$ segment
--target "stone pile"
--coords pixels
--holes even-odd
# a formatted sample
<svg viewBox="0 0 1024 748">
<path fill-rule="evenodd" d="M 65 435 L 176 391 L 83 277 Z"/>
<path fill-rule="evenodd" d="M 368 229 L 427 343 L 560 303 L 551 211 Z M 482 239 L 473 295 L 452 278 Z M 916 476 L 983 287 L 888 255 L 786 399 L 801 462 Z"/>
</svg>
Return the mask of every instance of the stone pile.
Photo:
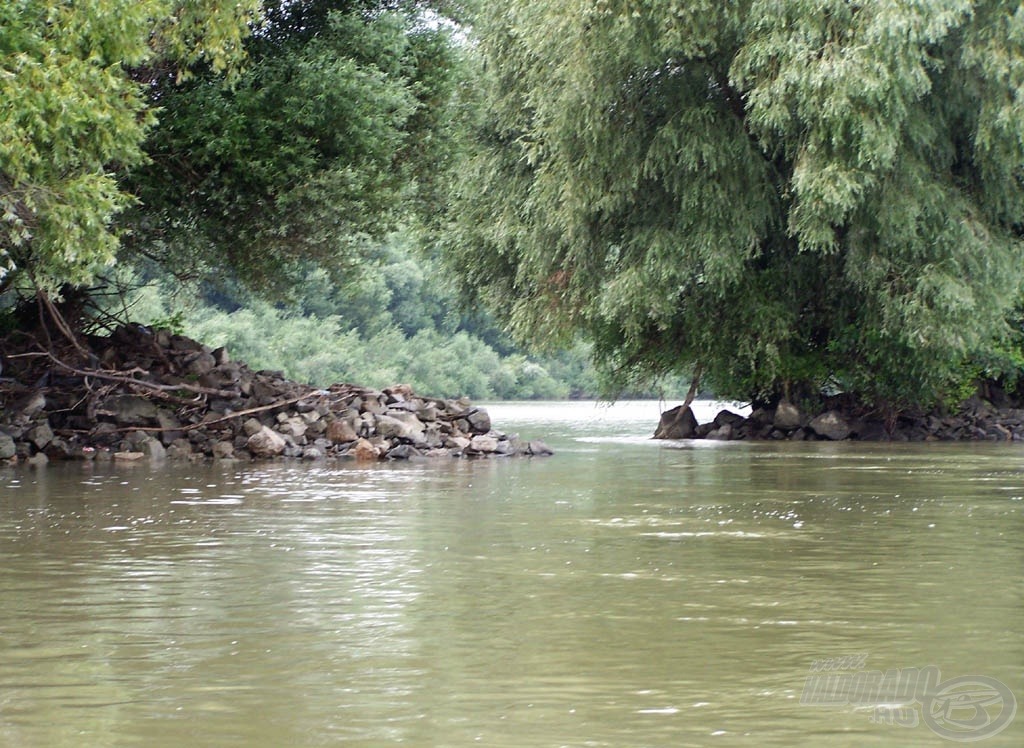
<svg viewBox="0 0 1024 748">
<path fill-rule="evenodd" d="M 677 407 L 663 413 L 654 435 L 656 439 L 765 440 L 802 441 L 806 440 L 919 441 L 1024 441 L 1024 408 L 998 407 L 976 396 L 966 400 L 954 413 L 902 413 L 886 421 L 874 414 L 859 415 L 834 407 L 816 414 L 804 412 L 794 404 L 783 401 L 774 409 L 757 408 L 748 417 L 726 410 L 720 411 L 712 422 L 699 425 L 690 408 Z"/>
<path fill-rule="evenodd" d="M 489 457 L 552 454 L 541 441 L 524 441 L 493 428 L 488 412 L 465 401 L 417 396 L 408 386 L 398 385 L 380 391 L 344 383 L 321 389 L 288 380 L 281 372 L 251 370 L 246 364 L 232 361 L 224 348 L 214 350 L 184 336 L 127 325 L 108 337 L 89 340 L 95 359 L 90 367 L 78 367 L 55 361 L 42 380 L 29 387 L 10 377 L 0 386 L 0 460 L 25 460 L 37 464 L 53 459 L 259 459 L 285 457 L 306 459 L 345 458 L 368 461 L 430 457 Z"/>
</svg>

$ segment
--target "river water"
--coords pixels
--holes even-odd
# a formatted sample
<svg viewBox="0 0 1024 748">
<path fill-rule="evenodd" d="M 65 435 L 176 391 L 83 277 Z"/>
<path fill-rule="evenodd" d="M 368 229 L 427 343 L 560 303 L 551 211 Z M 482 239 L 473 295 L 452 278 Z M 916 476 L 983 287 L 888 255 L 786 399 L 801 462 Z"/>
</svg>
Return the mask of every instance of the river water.
<svg viewBox="0 0 1024 748">
<path fill-rule="evenodd" d="M 648 439 L 659 413 L 658 403 L 623 403 L 609 409 L 583 403 L 491 405 L 496 426 L 546 440 L 558 453 L 550 458 L 392 464 L 52 465 L 42 470 L 0 468 L 0 746 L 370 746 L 397 743 L 424 746 L 932 746 L 1006 727 L 979 745 L 1024 746 L 1024 711 L 1006 725 L 1013 699 L 1024 702 L 1024 447 L 1009 445 L 658 443 Z M 905 680 L 933 665 L 935 690 L 990 696 L 986 707 L 941 713 L 950 702 L 903 698 L 901 709 L 821 695 L 821 673 L 849 676 L 887 670 Z"/>
</svg>

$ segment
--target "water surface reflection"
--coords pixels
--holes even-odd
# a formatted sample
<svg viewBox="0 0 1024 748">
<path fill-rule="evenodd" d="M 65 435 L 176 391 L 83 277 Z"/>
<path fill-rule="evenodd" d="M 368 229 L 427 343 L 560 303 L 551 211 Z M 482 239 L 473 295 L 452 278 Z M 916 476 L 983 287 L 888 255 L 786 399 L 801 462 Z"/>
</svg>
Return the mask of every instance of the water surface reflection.
<svg viewBox="0 0 1024 748">
<path fill-rule="evenodd" d="M 53 466 L 44 471 L 0 470 L 0 745 L 376 745 L 399 741 L 415 745 L 648 745 L 948 745 L 929 730 L 876 724 L 854 707 L 814 708 L 798 704 L 809 665 L 816 658 L 866 652 L 871 669 L 938 665 L 946 676 L 985 673 L 1024 695 L 1022 454 L 1019 448 L 994 445 L 658 445 L 645 440 L 649 420 L 580 425 L 575 411 L 563 421 L 548 420 L 544 433 L 559 453 L 554 459 L 408 464 L 367 468 L 341 465 Z M 984 745 L 1022 745 L 1022 718 Z M 513 412 L 497 422 L 536 435 L 528 410 L 517 421 Z"/>
</svg>

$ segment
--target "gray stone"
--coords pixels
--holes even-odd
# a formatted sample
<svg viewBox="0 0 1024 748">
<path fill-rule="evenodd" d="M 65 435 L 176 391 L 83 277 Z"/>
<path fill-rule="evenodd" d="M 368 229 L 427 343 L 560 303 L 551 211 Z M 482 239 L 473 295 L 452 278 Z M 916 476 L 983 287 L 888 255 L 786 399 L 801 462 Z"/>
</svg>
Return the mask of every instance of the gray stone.
<svg viewBox="0 0 1024 748">
<path fill-rule="evenodd" d="M 413 446 L 406 444 L 400 444 L 387 452 L 386 457 L 389 459 L 409 459 L 422 456 L 420 452 Z"/>
<path fill-rule="evenodd" d="M 72 458 L 73 452 L 71 445 L 65 440 L 59 437 L 55 437 L 49 441 L 44 450 L 43 450 L 49 459 L 54 460 L 68 460 Z"/>
<path fill-rule="evenodd" d="M 145 456 L 154 461 L 163 461 L 166 457 L 166 449 L 160 441 L 152 437 L 147 437 L 139 442 L 139 449 Z"/>
<path fill-rule="evenodd" d="M 170 411 L 161 407 L 157 412 L 156 418 L 157 424 L 162 430 L 159 433 L 159 437 L 164 445 L 168 446 L 176 440 L 182 437 L 184 433 L 181 429 L 181 424 L 174 414 Z"/>
<path fill-rule="evenodd" d="M 659 425 L 654 434 L 654 439 L 683 439 L 694 438 L 698 423 L 690 407 L 685 407 L 681 405 L 662 413 Z"/>
<path fill-rule="evenodd" d="M 145 458 L 145 454 L 139 451 L 118 451 L 113 454 L 114 460 L 124 462 L 134 462 L 142 460 Z"/>
<path fill-rule="evenodd" d="M 733 439 L 733 428 L 731 424 L 726 423 L 706 434 L 708 440 L 716 440 L 727 441 Z"/>
<path fill-rule="evenodd" d="M 48 422 L 41 422 L 27 432 L 27 439 L 32 442 L 38 450 L 43 450 L 55 436 Z"/>
<path fill-rule="evenodd" d="M 528 450 L 528 454 L 536 456 L 549 456 L 555 454 L 543 441 L 537 440 L 529 441 Z"/>
<path fill-rule="evenodd" d="M 489 435 L 476 435 L 471 439 L 470 448 L 473 451 L 483 453 L 492 453 L 496 451 L 498 447 L 498 439 Z"/>
<path fill-rule="evenodd" d="M 482 408 L 476 408 L 465 415 L 465 418 L 469 424 L 470 431 L 475 434 L 486 434 L 490 431 L 492 426 L 490 417 L 487 411 Z"/>
<path fill-rule="evenodd" d="M 166 451 L 168 459 L 187 459 L 193 454 L 191 443 L 186 439 L 182 438 L 174 441 L 167 447 Z"/>
<path fill-rule="evenodd" d="M 187 373 L 197 376 L 201 376 L 207 374 L 212 371 L 217 364 L 215 357 L 212 354 L 205 351 L 200 351 L 189 358 L 186 367 Z"/>
<path fill-rule="evenodd" d="M 39 468 L 45 467 L 48 464 L 49 460 L 45 453 L 40 452 L 28 458 L 27 463 L 30 467 Z"/>
<path fill-rule="evenodd" d="M 284 437 L 269 428 L 265 426 L 261 426 L 260 430 L 256 433 L 250 436 L 247 442 L 247 448 L 254 456 L 261 457 L 271 457 L 280 455 L 285 451 L 287 444 Z"/>
<path fill-rule="evenodd" d="M 7 434 L 0 432 L 0 460 L 8 460 L 16 455 L 16 446 L 13 438 Z"/>
<path fill-rule="evenodd" d="M 150 400 L 143 397 L 134 395 L 119 395 L 107 399 L 104 405 L 104 409 L 112 414 L 116 422 L 121 425 L 148 425 L 157 419 L 158 411 L 156 407 Z"/>
<path fill-rule="evenodd" d="M 463 436 L 450 436 L 444 442 L 444 446 L 459 451 L 464 450 L 470 446 L 471 440 Z"/>
<path fill-rule="evenodd" d="M 815 433 L 830 440 L 842 440 L 848 438 L 851 433 L 851 428 L 848 422 L 837 412 L 833 410 L 817 416 L 809 422 L 809 428 Z"/>
<path fill-rule="evenodd" d="M 302 452 L 302 459 L 307 460 L 318 460 L 324 458 L 325 454 L 322 450 L 315 446 L 306 446 Z"/>
<path fill-rule="evenodd" d="M 398 438 L 416 442 L 422 442 L 424 438 L 422 424 L 412 414 L 407 414 L 421 425 L 419 430 L 407 423 L 394 417 L 386 415 L 380 415 L 376 417 L 376 431 L 381 436 L 390 439 Z"/>
<path fill-rule="evenodd" d="M 243 424 L 242 428 L 245 435 L 250 437 L 260 432 L 264 427 L 262 423 L 256 418 L 248 418 Z"/>
<path fill-rule="evenodd" d="M 791 431 L 799 428 L 802 420 L 802 416 L 798 408 L 788 401 L 781 401 L 776 408 L 773 419 L 773 425 L 778 429 L 785 431 Z"/>
<path fill-rule="evenodd" d="M 234 457 L 234 443 L 227 441 L 217 441 L 212 445 L 211 450 L 213 457 L 219 459 L 230 459 Z"/>
<path fill-rule="evenodd" d="M 308 427 L 308 423 L 301 417 L 297 416 L 285 419 L 278 427 L 278 431 L 283 434 L 298 439 L 304 436 Z"/>
</svg>

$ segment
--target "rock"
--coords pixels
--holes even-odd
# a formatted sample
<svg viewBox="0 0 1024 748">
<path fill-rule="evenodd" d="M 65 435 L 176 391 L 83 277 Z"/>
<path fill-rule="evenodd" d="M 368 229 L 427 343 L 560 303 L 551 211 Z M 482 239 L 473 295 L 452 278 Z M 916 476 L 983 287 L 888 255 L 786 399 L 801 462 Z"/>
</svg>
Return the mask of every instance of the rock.
<svg viewBox="0 0 1024 748">
<path fill-rule="evenodd" d="M 113 454 L 113 457 L 116 461 L 131 462 L 139 461 L 145 458 L 145 454 L 138 451 L 120 451 Z"/>
<path fill-rule="evenodd" d="M 712 432 L 716 430 L 715 424 L 712 422 L 701 424 L 699 424 L 694 431 L 691 438 L 707 438 Z"/>
<path fill-rule="evenodd" d="M 180 438 L 171 443 L 166 449 L 167 458 L 174 460 L 183 459 L 188 459 L 193 453 L 191 444 L 188 439 Z"/>
<path fill-rule="evenodd" d="M 470 450 L 480 453 L 492 453 L 496 451 L 498 447 L 498 439 L 489 435 L 475 435 L 471 440 L 469 447 Z"/>
<path fill-rule="evenodd" d="M 308 426 L 307 422 L 301 417 L 291 417 L 283 421 L 278 427 L 278 431 L 283 434 L 298 439 L 304 436 L 307 430 Z"/>
<path fill-rule="evenodd" d="M 346 419 L 337 419 L 328 423 L 325 436 L 333 444 L 341 444 L 348 443 L 358 440 L 358 435 L 350 422 Z"/>
<path fill-rule="evenodd" d="M 38 450 L 43 450 L 50 441 L 54 438 L 54 434 L 48 422 L 43 422 L 38 424 L 27 432 L 27 439 L 34 444 Z"/>
<path fill-rule="evenodd" d="M 67 441 L 59 437 L 55 437 L 49 441 L 43 451 L 50 460 L 68 460 L 73 458 L 73 448 Z"/>
<path fill-rule="evenodd" d="M 197 377 L 205 375 L 212 371 L 217 365 L 217 361 L 212 354 L 205 351 L 200 351 L 187 359 L 186 369 L 188 373 Z"/>
<path fill-rule="evenodd" d="M 450 436 L 443 443 L 446 447 L 460 452 L 466 449 L 470 446 L 471 442 L 469 438 L 462 436 Z"/>
<path fill-rule="evenodd" d="M 283 437 L 268 427 L 262 425 L 260 429 L 257 433 L 250 436 L 247 442 L 247 448 L 253 456 L 260 457 L 271 457 L 281 455 L 287 447 L 287 443 Z"/>
<path fill-rule="evenodd" d="M 306 446 L 302 452 L 302 459 L 312 461 L 322 459 L 326 456 L 322 450 L 315 446 Z"/>
<path fill-rule="evenodd" d="M 255 418 L 249 418 L 243 423 L 242 428 L 243 431 L 246 436 L 250 437 L 260 432 L 264 427 L 262 423 Z"/>
<path fill-rule="evenodd" d="M 162 429 L 159 433 L 159 437 L 164 445 L 167 446 L 183 436 L 184 432 L 181 429 L 181 424 L 175 415 L 167 409 L 159 408 L 156 415 L 157 425 Z"/>
<path fill-rule="evenodd" d="M 116 422 L 121 425 L 148 425 L 156 420 L 158 413 L 156 406 L 149 400 L 143 397 L 134 395 L 118 395 L 107 399 L 104 405 L 104 409 L 113 415 Z"/>
<path fill-rule="evenodd" d="M 45 395 L 42 391 L 37 390 L 15 401 L 7 410 L 9 414 L 15 417 L 30 419 L 34 418 L 47 407 L 47 401 Z"/>
<path fill-rule="evenodd" d="M 818 416 L 811 420 L 808 426 L 815 433 L 827 439 L 836 441 L 843 440 L 849 437 L 851 433 L 851 428 L 848 422 L 836 410 L 831 410 Z"/>
<path fill-rule="evenodd" d="M 15 456 L 17 452 L 15 443 L 13 438 L 7 434 L 0 432 L 0 460 L 7 460 Z"/>
<path fill-rule="evenodd" d="M 718 440 L 727 441 L 733 439 L 733 428 L 731 424 L 726 423 L 708 433 L 707 438 L 710 440 Z"/>
<path fill-rule="evenodd" d="M 227 441 L 217 441 L 212 445 L 211 450 L 212 456 L 217 459 L 230 459 L 234 457 L 234 443 Z"/>
<path fill-rule="evenodd" d="M 729 425 L 735 428 L 746 420 L 744 417 L 734 412 L 724 409 L 717 414 L 713 422 L 714 426 L 718 429 L 725 425 Z"/>
<path fill-rule="evenodd" d="M 693 438 L 698 425 L 691 408 L 680 405 L 663 413 L 653 438 L 658 439 L 686 439 Z"/>
<path fill-rule="evenodd" d="M 416 430 L 410 425 L 392 416 L 386 415 L 379 415 L 376 419 L 376 429 L 379 435 L 391 439 L 395 438 L 413 441 L 422 441 L 423 437 L 423 433 L 422 429 Z M 422 428 L 423 425 L 415 417 L 408 414 L 419 423 Z"/>
<path fill-rule="evenodd" d="M 792 431 L 801 427 L 802 416 L 798 408 L 788 401 L 782 401 L 777 405 L 773 418 L 773 424 L 775 428 L 785 431 Z"/>
<path fill-rule="evenodd" d="M 423 455 L 414 447 L 407 444 L 401 444 L 387 451 L 386 456 L 389 459 L 410 459 L 416 457 L 420 457 Z"/>
<path fill-rule="evenodd" d="M 366 439 L 360 438 L 353 447 L 350 453 L 359 461 L 375 461 L 379 459 L 379 453 L 376 447 Z"/>
<path fill-rule="evenodd" d="M 166 457 L 166 449 L 158 439 L 148 436 L 139 442 L 139 449 L 145 456 L 154 461 L 163 461 Z"/>
<path fill-rule="evenodd" d="M 528 448 L 528 454 L 535 456 L 549 456 L 555 454 L 543 441 L 537 440 L 529 441 Z"/>
<path fill-rule="evenodd" d="M 48 464 L 49 460 L 45 453 L 40 452 L 28 458 L 27 463 L 30 467 L 37 468 L 42 468 Z"/>
<path fill-rule="evenodd" d="M 491 429 L 492 425 L 490 417 L 487 411 L 482 408 L 477 408 L 470 411 L 464 416 L 469 425 L 471 432 L 475 434 L 487 434 Z"/>
</svg>

